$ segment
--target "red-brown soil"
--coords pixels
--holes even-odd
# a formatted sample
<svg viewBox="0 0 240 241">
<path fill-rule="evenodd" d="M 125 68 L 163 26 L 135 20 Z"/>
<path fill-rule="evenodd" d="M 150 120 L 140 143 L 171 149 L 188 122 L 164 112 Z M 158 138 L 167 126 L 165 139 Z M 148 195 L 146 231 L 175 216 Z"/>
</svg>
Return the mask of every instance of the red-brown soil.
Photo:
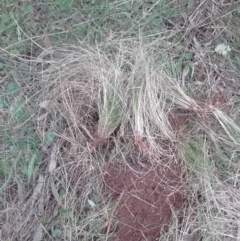
<svg viewBox="0 0 240 241">
<path fill-rule="evenodd" d="M 185 111 L 180 109 L 176 109 L 175 111 L 170 114 L 169 113 L 168 120 L 169 122 L 171 127 L 174 131 L 179 130 L 183 129 L 181 128 L 186 128 L 187 126 L 191 121 L 191 114 L 190 116 L 189 111 Z"/>
<path fill-rule="evenodd" d="M 180 193 L 182 185 L 180 181 L 180 177 L 181 168 L 176 165 L 166 166 L 168 165 L 160 165 L 157 167 L 146 170 L 137 171 L 127 166 L 123 167 L 110 165 L 107 169 L 107 173 L 105 176 L 106 191 L 112 198 L 115 203 L 116 208 L 115 216 L 118 223 L 118 231 L 114 240 L 119 241 L 154 241 L 168 230 L 168 225 L 172 217 L 172 208 L 178 208 L 183 201 L 182 195 Z"/>
</svg>

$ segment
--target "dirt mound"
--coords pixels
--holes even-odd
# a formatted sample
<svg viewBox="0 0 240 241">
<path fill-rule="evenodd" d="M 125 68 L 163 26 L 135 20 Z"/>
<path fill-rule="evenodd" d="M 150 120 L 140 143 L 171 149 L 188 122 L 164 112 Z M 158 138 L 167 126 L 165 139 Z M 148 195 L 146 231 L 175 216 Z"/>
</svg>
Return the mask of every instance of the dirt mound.
<svg viewBox="0 0 240 241">
<path fill-rule="evenodd" d="M 105 177 L 106 188 L 108 193 L 110 192 L 113 200 L 116 204 L 116 216 L 118 223 L 118 228 L 117 237 L 113 240 L 122 241 L 140 241 L 144 240 L 151 241 L 155 240 L 168 229 L 168 224 L 171 219 L 172 215 L 171 207 L 179 207 L 183 200 L 182 196 L 180 193 L 181 185 L 179 176 L 181 169 L 179 166 L 159 166 L 153 169 L 141 171 L 138 172 L 128 167 L 119 167 L 110 165 L 108 168 Z"/>
</svg>

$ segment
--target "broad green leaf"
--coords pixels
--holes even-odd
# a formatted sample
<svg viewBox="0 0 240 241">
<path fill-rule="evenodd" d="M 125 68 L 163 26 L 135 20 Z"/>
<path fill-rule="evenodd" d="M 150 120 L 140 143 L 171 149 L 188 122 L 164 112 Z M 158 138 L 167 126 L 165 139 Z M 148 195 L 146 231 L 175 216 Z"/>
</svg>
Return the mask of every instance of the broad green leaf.
<svg viewBox="0 0 240 241">
<path fill-rule="evenodd" d="M 189 11 L 193 10 L 194 4 L 194 0 L 188 0 L 187 9 Z"/>
<path fill-rule="evenodd" d="M 189 60 L 193 58 L 193 53 L 187 52 L 185 53 L 184 53 L 182 57 L 183 57 L 183 60 L 186 60 L 184 61 Z"/>
<path fill-rule="evenodd" d="M 206 237 L 208 238 L 204 238 L 203 241 L 212 241 L 212 238 L 210 237 Z"/>
<path fill-rule="evenodd" d="M 127 2 L 123 4 L 123 8 L 128 11 L 131 11 L 132 7 L 131 8 L 131 3 Z"/>
<path fill-rule="evenodd" d="M 155 27 L 159 27 L 160 25 L 160 19 L 156 17 L 152 17 L 150 20 L 150 24 L 151 24 Z"/>
<path fill-rule="evenodd" d="M 64 189 L 61 189 L 59 195 L 62 199 L 63 198 L 65 194 L 66 193 Z"/>
<path fill-rule="evenodd" d="M 237 12 L 240 16 L 240 4 L 237 8 Z"/>
<path fill-rule="evenodd" d="M 59 211 L 59 213 L 63 216 L 68 216 L 71 210 L 69 209 L 65 209 L 61 208 Z"/>
<path fill-rule="evenodd" d="M 55 134 L 54 132 L 49 132 L 47 137 L 46 140 L 46 144 L 45 142 L 46 147 L 48 147 L 52 144 L 54 140 L 56 135 Z"/>
<path fill-rule="evenodd" d="M 27 173 L 27 177 L 29 183 L 30 180 L 34 170 L 35 164 L 37 157 L 36 152 L 32 157 L 29 163 Z"/>
<path fill-rule="evenodd" d="M 57 229 L 57 228 L 53 230 L 52 233 L 52 237 L 57 238 L 62 236 L 62 230 L 61 229 Z"/>
<path fill-rule="evenodd" d="M 64 12 L 66 11 L 70 11 L 72 7 L 73 3 L 73 1 L 71 0 L 58 0 L 58 4 L 59 4 L 60 11 Z"/>
<path fill-rule="evenodd" d="M 81 26 L 77 27 L 75 31 L 77 35 L 81 38 L 82 38 L 86 37 L 87 33 L 87 29 Z"/>
<path fill-rule="evenodd" d="M 18 103 L 15 103 L 13 110 L 13 114 L 12 116 L 14 120 L 15 118 L 15 120 L 24 122 L 25 121 L 29 118 L 29 114 L 24 104 L 25 103 L 16 102 Z"/>
<path fill-rule="evenodd" d="M 21 53 L 16 49 L 14 49 L 9 52 L 14 55 L 19 55 Z"/>
<path fill-rule="evenodd" d="M 30 5 L 26 5 L 24 11 L 26 13 L 32 13 L 33 11 L 33 7 Z"/>
</svg>

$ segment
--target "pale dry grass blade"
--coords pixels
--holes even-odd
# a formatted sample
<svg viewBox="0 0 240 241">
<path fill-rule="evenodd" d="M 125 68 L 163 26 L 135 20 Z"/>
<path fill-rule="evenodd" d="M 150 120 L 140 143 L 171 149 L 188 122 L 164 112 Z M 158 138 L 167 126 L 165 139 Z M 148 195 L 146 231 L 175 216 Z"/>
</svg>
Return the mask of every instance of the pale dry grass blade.
<svg viewBox="0 0 240 241">
<path fill-rule="evenodd" d="M 54 145 L 51 152 L 49 163 L 48 170 L 50 173 L 55 170 L 55 169 L 57 165 L 57 145 Z"/>
<path fill-rule="evenodd" d="M 225 131 L 231 139 L 235 144 L 239 144 L 240 138 L 239 140 L 240 131 L 240 127 L 228 116 L 220 110 L 216 109 L 215 108 L 213 112 L 214 114 Z"/>
</svg>

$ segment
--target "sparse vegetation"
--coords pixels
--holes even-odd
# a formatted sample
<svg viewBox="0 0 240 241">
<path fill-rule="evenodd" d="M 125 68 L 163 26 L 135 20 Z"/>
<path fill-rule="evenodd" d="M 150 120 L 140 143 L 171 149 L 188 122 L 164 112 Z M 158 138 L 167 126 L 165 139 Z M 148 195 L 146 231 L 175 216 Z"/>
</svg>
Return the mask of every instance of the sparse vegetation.
<svg viewBox="0 0 240 241">
<path fill-rule="evenodd" d="M 121 222 L 119 211 L 128 198 L 123 191 L 116 201 L 108 190 L 105 178 L 110 165 L 119 168 L 119 173 L 131 170 L 143 178 L 145 172 L 154 173 L 162 180 L 161 186 L 167 189 L 165 198 L 173 221 L 166 223 L 167 229 L 160 226 L 157 240 L 183 240 L 226 241 L 240 239 L 240 199 L 239 195 L 240 131 L 240 114 L 239 107 L 240 85 L 239 30 L 240 6 L 238 1 L 184 1 L 146 0 L 126 1 L 119 0 L 79 1 L 72 0 L 22 1 L 0 0 L 0 184 L 0 240 L 83 240 L 124 240 L 118 235 Z M 165 184 L 165 176 L 158 176 L 166 170 L 174 170 L 180 170 L 175 181 Z M 176 193 L 180 195 L 178 205 L 172 205 L 171 199 Z M 138 230 L 145 240 L 150 240 L 150 232 Z M 133 186 L 141 186 L 132 173 Z M 145 202 L 143 196 L 139 194 L 138 198 Z M 151 181 L 147 180 L 147 185 L 152 186 Z"/>
</svg>

